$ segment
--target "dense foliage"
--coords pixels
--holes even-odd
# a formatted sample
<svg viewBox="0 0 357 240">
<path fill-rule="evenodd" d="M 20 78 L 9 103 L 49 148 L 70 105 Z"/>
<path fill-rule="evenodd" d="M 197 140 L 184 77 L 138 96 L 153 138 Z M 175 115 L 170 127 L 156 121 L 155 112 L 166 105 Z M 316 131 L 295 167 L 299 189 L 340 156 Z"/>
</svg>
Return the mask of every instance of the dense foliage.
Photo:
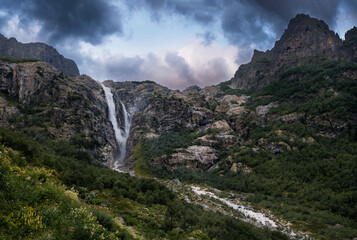
<svg viewBox="0 0 357 240">
<path fill-rule="evenodd" d="M 294 112 L 300 112 L 314 116 L 323 114 L 327 112 L 338 118 L 346 116 L 357 109 L 357 82 L 347 76 L 357 70 L 357 64 L 349 62 L 343 62 L 330 61 L 324 62 L 319 65 L 305 65 L 291 69 L 281 74 L 280 79 L 271 83 L 263 88 L 253 92 L 245 107 L 253 109 L 257 106 L 266 104 L 270 102 L 278 102 L 282 104 L 272 110 L 273 113 L 286 114 Z"/>
<path fill-rule="evenodd" d="M 165 187 L 153 180 L 136 178 L 107 168 L 92 159 L 89 154 L 82 150 L 77 150 L 67 142 L 53 142 L 47 139 L 45 143 L 39 143 L 25 136 L 2 129 L 0 135 L 0 238 L 5 239 L 136 239 L 148 238 L 185 239 L 192 237 L 199 239 L 287 239 L 284 235 L 264 229 L 259 229 L 250 225 L 220 214 L 206 211 L 202 211 L 201 207 L 195 206 L 178 199 Z"/>
</svg>

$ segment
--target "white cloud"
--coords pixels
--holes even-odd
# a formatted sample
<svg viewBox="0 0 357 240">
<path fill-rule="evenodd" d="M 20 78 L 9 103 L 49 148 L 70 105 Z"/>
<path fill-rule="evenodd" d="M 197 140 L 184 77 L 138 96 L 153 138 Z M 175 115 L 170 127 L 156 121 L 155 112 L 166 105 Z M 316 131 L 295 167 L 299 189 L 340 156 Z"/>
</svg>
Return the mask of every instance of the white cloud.
<svg viewBox="0 0 357 240">
<path fill-rule="evenodd" d="M 36 23 L 32 24 L 29 28 L 25 28 L 21 25 L 20 20 L 18 15 L 13 15 L 1 29 L 1 31 L 6 37 L 11 38 L 9 37 L 14 37 L 20 41 L 23 42 L 35 42 L 40 41 L 39 37 L 39 33 L 41 29 L 40 25 Z"/>
<path fill-rule="evenodd" d="M 195 39 L 176 51 L 170 50 L 165 50 L 158 54 L 149 53 L 142 55 L 133 55 L 129 56 L 114 52 L 107 49 L 99 49 L 88 44 L 80 44 L 80 48 L 79 52 L 86 60 L 80 65 L 80 69 L 85 73 L 100 81 L 111 79 L 115 81 L 134 81 L 151 80 L 174 89 L 183 89 L 191 85 L 207 86 L 228 80 L 233 76 L 238 67 L 235 61 L 238 51 L 237 47 L 230 45 L 222 46 L 216 43 L 208 45 L 203 44 L 200 40 Z"/>
<path fill-rule="evenodd" d="M 205 86 L 218 83 L 224 81 L 229 80 L 234 74 L 238 67 L 235 61 L 237 57 L 238 49 L 236 46 L 231 45 L 221 46 L 217 43 L 214 42 L 208 45 L 203 44 L 201 41 L 196 39 L 183 47 L 178 51 L 179 55 L 183 57 L 191 67 L 194 71 L 194 76 L 200 86 Z"/>
</svg>

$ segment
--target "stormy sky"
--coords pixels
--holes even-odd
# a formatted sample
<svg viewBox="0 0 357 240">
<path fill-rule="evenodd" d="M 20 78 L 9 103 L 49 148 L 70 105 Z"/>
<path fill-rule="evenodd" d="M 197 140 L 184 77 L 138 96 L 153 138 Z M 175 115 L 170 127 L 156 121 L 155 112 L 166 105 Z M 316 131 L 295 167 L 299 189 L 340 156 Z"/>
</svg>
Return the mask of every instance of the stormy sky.
<svg viewBox="0 0 357 240">
<path fill-rule="evenodd" d="M 248 62 L 252 55 L 253 49 L 266 50 L 271 48 L 280 37 L 292 17 L 299 13 L 304 13 L 323 20 L 343 38 L 346 31 L 357 24 L 357 0 L 182 0 L 18 0 L 0 0 L 0 32 L 7 37 L 15 37 L 22 42 L 43 42 L 56 47 L 61 54 L 76 61 L 81 73 L 87 74 L 100 81 L 108 79 L 118 81 L 137 80 L 152 80 L 175 89 L 182 89 L 190 85 L 206 86 L 229 80 L 234 74 L 240 64 Z"/>
</svg>

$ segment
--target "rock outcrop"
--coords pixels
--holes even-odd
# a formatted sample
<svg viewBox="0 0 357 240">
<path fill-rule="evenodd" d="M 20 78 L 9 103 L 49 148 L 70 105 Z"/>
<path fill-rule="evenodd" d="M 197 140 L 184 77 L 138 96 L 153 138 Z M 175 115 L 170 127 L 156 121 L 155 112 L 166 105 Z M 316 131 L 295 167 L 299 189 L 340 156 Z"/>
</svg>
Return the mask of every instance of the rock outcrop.
<svg viewBox="0 0 357 240">
<path fill-rule="evenodd" d="M 22 58 L 36 58 L 51 64 L 66 75 L 70 77 L 74 77 L 79 76 L 79 71 L 77 66 L 75 62 L 60 55 L 56 49 L 50 46 L 43 43 L 30 43 L 24 44 L 18 41 L 14 38 L 7 38 L 0 34 L 0 57 Z"/>
<path fill-rule="evenodd" d="M 216 154 L 216 150 L 210 147 L 206 146 L 191 146 L 186 149 L 176 149 L 176 153 L 169 155 L 165 155 L 155 158 L 151 163 L 152 166 L 156 166 L 160 164 L 164 164 L 169 167 L 173 169 L 178 169 L 176 168 L 182 167 L 199 168 L 203 170 L 207 170 L 209 168 L 214 165 L 218 158 Z"/>
</svg>

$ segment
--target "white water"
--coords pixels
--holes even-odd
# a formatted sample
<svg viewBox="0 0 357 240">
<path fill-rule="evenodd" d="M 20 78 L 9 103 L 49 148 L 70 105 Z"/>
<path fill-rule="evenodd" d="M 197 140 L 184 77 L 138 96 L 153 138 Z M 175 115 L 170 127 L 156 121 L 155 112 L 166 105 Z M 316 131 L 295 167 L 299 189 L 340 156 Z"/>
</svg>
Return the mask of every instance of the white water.
<svg viewBox="0 0 357 240">
<path fill-rule="evenodd" d="M 124 159 L 125 161 L 126 151 L 126 145 L 130 130 L 131 121 L 131 117 L 126 108 L 124 104 L 120 101 L 120 102 L 122 106 L 124 117 L 124 127 L 123 129 L 118 126 L 118 122 L 116 116 L 115 105 L 112 92 L 111 91 L 109 87 L 107 87 L 102 83 L 101 85 L 105 93 L 105 95 L 109 111 L 109 117 L 113 127 L 113 129 L 115 133 L 115 137 L 119 146 L 120 154 L 118 161 L 115 161 L 114 166 L 115 169 L 123 165 Z"/>
<path fill-rule="evenodd" d="M 221 198 L 212 193 L 201 189 L 200 187 L 192 186 L 192 189 L 196 194 L 201 195 L 208 195 L 208 196 L 216 199 L 224 203 L 235 210 L 236 210 L 244 214 L 245 216 L 255 220 L 259 223 L 264 226 L 269 226 L 274 228 L 278 227 L 277 223 L 262 213 L 253 211 L 251 210 L 247 207 L 243 205 L 232 202 L 223 198 Z"/>
<path fill-rule="evenodd" d="M 246 218 L 241 220 L 251 223 L 255 225 L 251 220 L 252 220 L 259 224 L 256 226 L 263 226 L 272 229 L 281 231 L 285 233 L 292 239 L 313 239 L 306 233 L 291 229 L 290 227 L 290 223 L 284 223 L 276 218 L 272 215 L 256 211 L 253 209 L 238 202 L 233 202 L 224 198 L 219 197 L 213 193 L 207 190 L 197 186 L 191 186 L 191 188 L 195 194 L 200 195 L 205 195 L 218 200 L 237 211 L 241 212 Z M 187 197 L 186 201 L 191 202 Z M 203 207 L 208 208 L 205 204 Z"/>
<path fill-rule="evenodd" d="M 126 154 L 126 146 L 127 140 L 129 136 L 130 129 L 131 123 L 131 117 L 128 113 L 124 104 L 120 101 L 120 102 L 122 106 L 124 117 L 124 129 L 125 130 L 121 131 L 121 135 L 122 139 L 120 147 L 120 154 L 121 152 L 120 159 L 122 161 L 124 161 Z"/>
</svg>

